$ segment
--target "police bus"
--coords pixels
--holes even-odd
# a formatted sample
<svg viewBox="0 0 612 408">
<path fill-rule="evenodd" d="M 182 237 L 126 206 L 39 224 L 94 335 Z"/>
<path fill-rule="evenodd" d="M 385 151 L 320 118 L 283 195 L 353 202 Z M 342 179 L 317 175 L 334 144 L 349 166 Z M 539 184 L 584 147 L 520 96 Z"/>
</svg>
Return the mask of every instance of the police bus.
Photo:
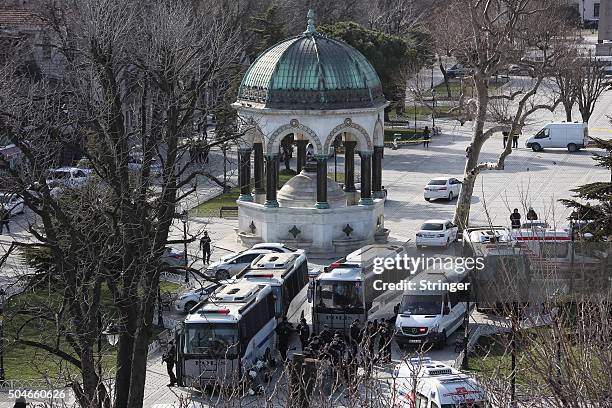
<svg viewBox="0 0 612 408">
<path fill-rule="evenodd" d="M 409 276 L 410 271 L 399 268 L 395 264 L 375 273 L 375 266 L 380 264 L 380 259 L 402 257 L 406 252 L 406 244 L 401 245 L 367 245 L 347 255 L 345 259 L 333 263 L 314 279 L 313 287 L 313 329 L 317 334 L 326 324 L 332 330 L 347 332 L 352 322 L 357 318 L 362 322 L 367 320 L 375 300 L 380 303 L 384 294 L 393 295 L 395 291 L 388 291 L 380 284 L 399 282 Z"/>
<path fill-rule="evenodd" d="M 278 318 L 287 316 L 291 303 L 299 293 L 308 283 L 308 269 L 307 260 L 305 255 L 302 251 L 301 253 L 280 253 L 264 254 L 255 259 L 250 266 L 239 273 L 236 277 L 237 280 L 265 285 L 270 285 L 275 298 L 275 313 Z"/>
<path fill-rule="evenodd" d="M 274 295 L 270 287 L 249 282 L 239 281 L 220 288 L 198 307 L 196 312 L 188 315 L 184 321 L 178 340 L 178 356 L 177 373 L 181 384 L 203 389 L 208 386 L 234 384 L 242 378 L 245 371 L 259 359 L 268 359 L 272 351 L 276 325 Z"/>
</svg>

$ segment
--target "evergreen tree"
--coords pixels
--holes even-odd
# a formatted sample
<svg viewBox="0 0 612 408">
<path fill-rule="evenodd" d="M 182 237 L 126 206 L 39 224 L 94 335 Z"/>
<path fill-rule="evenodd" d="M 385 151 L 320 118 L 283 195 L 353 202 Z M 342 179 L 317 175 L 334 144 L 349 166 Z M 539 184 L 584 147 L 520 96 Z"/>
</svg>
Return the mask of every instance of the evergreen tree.
<svg viewBox="0 0 612 408">
<path fill-rule="evenodd" d="M 597 162 L 596 166 L 609 169 L 611 177 L 609 182 L 601 181 L 580 186 L 570 191 L 575 191 L 574 200 L 566 199 L 559 200 L 566 206 L 573 209 L 570 219 L 589 222 L 580 231 L 592 233 L 596 241 L 608 241 L 612 240 L 612 140 L 607 140 L 592 138 L 596 146 L 607 151 L 603 154 L 597 153 L 593 153 L 593 159 Z"/>
<path fill-rule="evenodd" d="M 281 22 L 278 21 L 279 17 L 278 8 L 277 4 L 273 3 L 263 12 L 258 14 L 251 18 L 251 24 L 254 26 L 250 28 L 250 31 L 257 35 L 259 42 L 254 45 L 253 52 L 254 56 L 259 54 L 270 47 L 278 43 L 286 38 L 286 34 L 284 26 Z"/>
</svg>

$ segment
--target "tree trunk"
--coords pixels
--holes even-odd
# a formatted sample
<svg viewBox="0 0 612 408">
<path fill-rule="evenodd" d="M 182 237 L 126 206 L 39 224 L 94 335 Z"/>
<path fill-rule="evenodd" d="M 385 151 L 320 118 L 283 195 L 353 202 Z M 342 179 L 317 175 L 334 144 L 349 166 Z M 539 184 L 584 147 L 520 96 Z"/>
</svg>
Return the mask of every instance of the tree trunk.
<svg viewBox="0 0 612 408">
<path fill-rule="evenodd" d="M 566 116 L 566 121 L 568 122 L 572 122 L 572 105 L 568 105 L 567 103 L 564 103 L 564 107 Z"/>
<path fill-rule="evenodd" d="M 444 82 L 447 92 L 448 99 L 452 97 L 449 81 L 448 75 L 444 66 L 442 62 L 441 58 L 439 58 L 439 67 L 441 72 L 443 76 Z"/>
<path fill-rule="evenodd" d="M 473 130 L 473 134 L 471 146 L 471 151 L 466 161 L 463 184 L 457 202 L 454 218 L 454 223 L 461 231 L 468 226 L 471 203 L 475 182 L 479 173 L 475 169 L 478 163 L 480 152 L 485 141 L 484 134 L 484 127 L 486 120 L 486 116 L 489 99 L 486 80 L 475 74 L 474 81 L 478 97 L 476 117 L 474 119 Z"/>
</svg>

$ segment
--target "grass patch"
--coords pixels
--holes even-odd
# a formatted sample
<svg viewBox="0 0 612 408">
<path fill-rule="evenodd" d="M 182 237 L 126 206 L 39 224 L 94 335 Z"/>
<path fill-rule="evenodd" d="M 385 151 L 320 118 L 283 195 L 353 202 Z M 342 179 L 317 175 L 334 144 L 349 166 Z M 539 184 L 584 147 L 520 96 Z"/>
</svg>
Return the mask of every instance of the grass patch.
<svg viewBox="0 0 612 408">
<path fill-rule="evenodd" d="M 162 281 L 160 281 L 160 292 L 163 294 L 174 294 L 180 291 L 184 286 L 180 284 L 172 282 Z"/>
<path fill-rule="evenodd" d="M 190 214 L 200 217 L 218 217 L 219 215 L 220 208 L 224 206 L 230 206 L 235 207 L 240 194 L 239 188 L 231 188 L 229 192 L 222 194 L 207 201 L 190 210 Z M 283 168 L 279 172 L 279 189 L 288 181 L 296 175 L 295 170 L 287 170 Z M 344 172 L 337 172 L 337 183 L 344 183 Z M 328 178 L 334 179 L 334 172 L 328 172 Z M 328 165 L 333 165 L 333 158 L 328 161 Z"/>
</svg>

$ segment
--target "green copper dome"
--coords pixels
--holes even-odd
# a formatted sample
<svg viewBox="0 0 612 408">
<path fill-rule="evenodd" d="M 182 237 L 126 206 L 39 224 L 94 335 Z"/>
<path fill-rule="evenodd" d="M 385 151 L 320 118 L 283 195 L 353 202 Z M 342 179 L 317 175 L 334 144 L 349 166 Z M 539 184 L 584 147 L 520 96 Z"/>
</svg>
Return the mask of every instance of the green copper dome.
<svg viewBox="0 0 612 408">
<path fill-rule="evenodd" d="M 372 66 L 360 52 L 343 42 L 322 36 L 314 30 L 314 22 L 311 17 L 306 33 L 281 42 L 262 53 L 249 68 L 242 81 L 238 94 L 238 102 L 263 104 L 265 108 L 282 109 L 343 109 L 377 107 L 385 102 L 380 79 Z"/>
</svg>

